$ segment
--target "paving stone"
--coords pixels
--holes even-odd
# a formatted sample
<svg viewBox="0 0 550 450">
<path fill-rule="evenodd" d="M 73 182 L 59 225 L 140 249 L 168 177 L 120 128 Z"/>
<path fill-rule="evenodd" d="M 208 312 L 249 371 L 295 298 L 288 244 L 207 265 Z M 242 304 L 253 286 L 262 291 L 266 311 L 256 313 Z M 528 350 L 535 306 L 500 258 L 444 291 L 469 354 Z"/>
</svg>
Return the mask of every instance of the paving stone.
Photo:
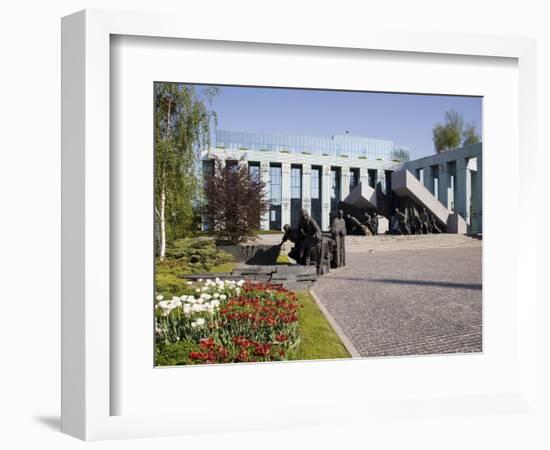
<svg viewBox="0 0 550 450">
<path fill-rule="evenodd" d="M 314 291 L 346 335 L 362 356 L 386 356 L 478 352 L 482 351 L 482 296 L 481 273 L 481 246 L 398 251 L 372 254 L 364 253 L 348 254 L 346 267 L 319 278 L 314 287 Z"/>
</svg>

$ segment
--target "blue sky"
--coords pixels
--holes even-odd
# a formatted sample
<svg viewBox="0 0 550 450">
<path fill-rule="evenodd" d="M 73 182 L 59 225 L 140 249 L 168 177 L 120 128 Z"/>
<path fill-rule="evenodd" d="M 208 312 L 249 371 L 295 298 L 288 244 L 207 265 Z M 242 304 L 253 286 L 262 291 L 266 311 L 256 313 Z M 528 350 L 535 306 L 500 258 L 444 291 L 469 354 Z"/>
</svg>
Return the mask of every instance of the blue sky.
<svg viewBox="0 0 550 450">
<path fill-rule="evenodd" d="M 474 122 L 480 135 L 482 123 L 482 97 L 428 95 L 289 89 L 246 87 L 219 87 L 219 93 L 215 98 L 211 107 L 218 114 L 218 128 L 243 131 L 251 131 L 320 136 L 331 136 L 335 134 L 343 134 L 347 131 L 352 135 L 393 140 L 398 145 L 409 147 L 412 159 L 435 153 L 432 138 L 432 129 L 435 123 L 443 120 L 445 111 L 452 109 L 462 113 L 466 122 Z"/>
</svg>

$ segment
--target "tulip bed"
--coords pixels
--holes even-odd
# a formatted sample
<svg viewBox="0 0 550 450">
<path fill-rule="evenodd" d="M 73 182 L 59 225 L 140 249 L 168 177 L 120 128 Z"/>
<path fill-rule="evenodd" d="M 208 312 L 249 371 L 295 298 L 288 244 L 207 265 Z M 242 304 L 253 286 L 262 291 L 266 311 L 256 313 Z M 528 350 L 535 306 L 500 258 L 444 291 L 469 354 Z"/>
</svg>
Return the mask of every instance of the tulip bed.
<svg viewBox="0 0 550 450">
<path fill-rule="evenodd" d="M 174 346 L 184 349 L 185 355 L 180 364 L 202 364 L 242 362 L 277 361 L 291 359 L 296 355 L 300 341 L 300 335 L 298 327 L 300 305 L 295 294 L 277 285 L 253 283 L 243 281 L 221 280 L 217 278 L 188 284 L 193 293 L 166 300 L 160 295 L 156 296 L 156 323 L 157 365 L 163 365 L 163 361 L 158 357 L 167 347 Z"/>
</svg>

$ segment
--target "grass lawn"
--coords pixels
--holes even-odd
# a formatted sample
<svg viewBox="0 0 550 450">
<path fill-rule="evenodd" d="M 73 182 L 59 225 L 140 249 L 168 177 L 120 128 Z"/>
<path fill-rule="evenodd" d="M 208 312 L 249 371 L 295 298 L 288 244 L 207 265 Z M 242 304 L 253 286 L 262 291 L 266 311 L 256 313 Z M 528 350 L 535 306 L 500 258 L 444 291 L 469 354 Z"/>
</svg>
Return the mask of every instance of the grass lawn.
<svg viewBox="0 0 550 450">
<path fill-rule="evenodd" d="M 300 303 L 303 307 L 300 312 L 300 319 L 299 321 L 301 342 L 295 360 L 329 359 L 340 358 L 350 358 L 351 356 L 344 346 L 342 342 L 318 307 L 315 301 L 307 291 L 298 291 L 297 294 Z"/>
</svg>

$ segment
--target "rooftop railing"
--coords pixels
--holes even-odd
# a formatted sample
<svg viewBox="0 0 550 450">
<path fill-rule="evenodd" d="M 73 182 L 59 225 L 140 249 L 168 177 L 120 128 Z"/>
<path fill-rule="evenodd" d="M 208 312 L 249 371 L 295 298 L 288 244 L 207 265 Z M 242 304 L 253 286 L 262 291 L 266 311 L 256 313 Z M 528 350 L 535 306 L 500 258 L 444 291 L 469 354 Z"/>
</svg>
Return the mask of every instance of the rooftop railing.
<svg viewBox="0 0 550 450">
<path fill-rule="evenodd" d="M 408 152 L 408 148 L 395 146 L 394 141 L 347 135 L 335 135 L 331 137 L 320 137 L 301 135 L 289 135 L 269 133 L 234 131 L 230 130 L 215 130 L 215 147 L 220 148 L 291 153 L 297 153 L 313 155 L 385 160 L 403 160 L 402 151 Z"/>
</svg>

